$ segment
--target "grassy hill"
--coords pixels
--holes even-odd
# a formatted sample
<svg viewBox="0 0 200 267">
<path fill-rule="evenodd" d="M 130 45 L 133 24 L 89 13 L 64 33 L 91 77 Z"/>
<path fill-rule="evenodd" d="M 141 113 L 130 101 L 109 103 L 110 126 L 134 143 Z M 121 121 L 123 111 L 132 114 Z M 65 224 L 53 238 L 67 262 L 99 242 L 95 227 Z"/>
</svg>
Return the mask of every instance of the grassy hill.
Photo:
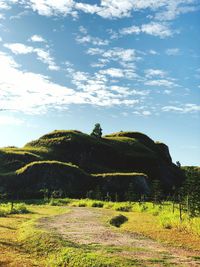
<svg viewBox="0 0 200 267">
<path fill-rule="evenodd" d="M 38 139 L 27 144 L 22 148 L 9 147 L 0 150 L 0 190 L 3 191 L 7 190 L 11 191 L 18 186 L 28 193 L 29 192 L 36 194 L 44 188 L 49 188 L 49 190 L 62 190 L 67 195 L 83 196 L 88 191 L 95 191 L 100 190 L 104 192 L 119 193 L 124 196 L 130 188 L 133 184 L 135 189 L 139 194 L 151 192 L 151 180 L 159 180 L 164 191 L 168 192 L 174 185 L 177 186 L 183 181 L 183 173 L 177 166 L 172 163 L 168 148 L 165 144 L 159 142 L 155 142 L 146 135 L 138 132 L 123 132 L 115 133 L 99 138 L 94 137 L 75 130 L 61 131 L 57 130 L 43 136 Z"/>
</svg>

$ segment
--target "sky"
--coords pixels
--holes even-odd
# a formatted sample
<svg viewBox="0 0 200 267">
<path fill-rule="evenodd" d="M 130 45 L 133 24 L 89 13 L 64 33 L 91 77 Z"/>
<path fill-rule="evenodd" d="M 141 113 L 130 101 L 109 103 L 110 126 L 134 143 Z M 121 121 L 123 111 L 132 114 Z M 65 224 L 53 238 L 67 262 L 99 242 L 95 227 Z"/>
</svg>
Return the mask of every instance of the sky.
<svg viewBox="0 0 200 267">
<path fill-rule="evenodd" d="M 200 165 L 200 26 L 200 0 L 66 0 L 0 0 L 0 147 L 11 146 L 22 146 L 48 132 L 58 129 L 76 129 L 90 134 L 95 123 L 100 123 L 104 134 L 120 131 L 138 131 L 149 135 L 153 140 L 166 143 L 169 147 L 173 162 L 179 161 L 183 165 Z"/>
</svg>

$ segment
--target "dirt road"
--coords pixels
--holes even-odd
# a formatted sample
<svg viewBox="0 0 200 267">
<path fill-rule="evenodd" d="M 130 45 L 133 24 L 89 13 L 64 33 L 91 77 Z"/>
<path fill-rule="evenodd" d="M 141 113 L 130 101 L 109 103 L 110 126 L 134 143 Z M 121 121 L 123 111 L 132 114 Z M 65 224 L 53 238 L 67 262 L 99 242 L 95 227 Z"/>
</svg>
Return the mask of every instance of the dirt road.
<svg viewBox="0 0 200 267">
<path fill-rule="evenodd" d="M 193 267 L 200 266 L 200 264 L 194 257 L 194 253 L 182 249 L 169 247 L 140 235 L 141 234 L 133 233 L 123 232 L 116 228 L 109 225 L 108 220 L 112 217 L 114 213 L 112 210 L 108 210 L 96 208 L 78 207 L 72 207 L 70 212 L 66 214 L 55 216 L 56 217 L 43 218 L 39 221 L 39 225 L 47 230 L 52 231 L 60 236 L 64 239 L 80 245 L 95 246 L 100 250 L 100 249 L 117 256 L 128 258 L 133 258 L 139 260 L 145 266 L 188 266 Z"/>
</svg>

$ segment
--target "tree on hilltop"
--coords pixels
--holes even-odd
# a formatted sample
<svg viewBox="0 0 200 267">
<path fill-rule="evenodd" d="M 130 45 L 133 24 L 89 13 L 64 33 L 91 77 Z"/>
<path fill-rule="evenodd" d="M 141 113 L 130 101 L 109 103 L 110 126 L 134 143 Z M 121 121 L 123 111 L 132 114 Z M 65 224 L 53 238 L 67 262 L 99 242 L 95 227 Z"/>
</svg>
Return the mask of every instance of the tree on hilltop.
<svg viewBox="0 0 200 267">
<path fill-rule="evenodd" d="M 98 137 L 96 138 L 101 138 L 102 134 L 102 129 L 99 123 L 96 123 L 94 128 L 91 134 L 91 136 Z"/>
</svg>

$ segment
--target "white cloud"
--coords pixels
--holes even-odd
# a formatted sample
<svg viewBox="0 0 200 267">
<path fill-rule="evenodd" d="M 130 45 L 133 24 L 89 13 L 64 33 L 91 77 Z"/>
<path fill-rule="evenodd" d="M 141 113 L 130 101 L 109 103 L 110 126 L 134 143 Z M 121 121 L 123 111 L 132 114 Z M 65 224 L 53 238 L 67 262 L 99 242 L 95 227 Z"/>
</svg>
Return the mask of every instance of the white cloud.
<svg viewBox="0 0 200 267">
<path fill-rule="evenodd" d="M 46 41 L 42 36 L 38 35 L 35 35 L 31 36 L 29 40 L 33 42 L 46 42 Z"/>
<path fill-rule="evenodd" d="M 173 20 L 177 17 L 182 14 L 198 11 L 200 7 L 198 4 L 198 1 L 192 0 L 170 0 L 169 2 L 168 0 L 168 5 L 166 5 L 166 9 L 163 11 L 158 11 L 155 17 L 157 19 L 161 21 Z"/>
<path fill-rule="evenodd" d="M 76 100 L 73 100 L 74 90 L 61 86 L 50 81 L 48 77 L 38 74 L 29 72 L 22 71 L 18 68 L 20 67 L 12 58 L 1 52 L 0 53 L 0 60 L 2 63 L 0 67 L 1 77 L 0 75 L 1 93 L 0 95 L 1 109 L 16 110 L 24 112 L 35 113 L 45 111 L 48 106 L 54 105 L 54 106 L 72 102 Z M 12 77 L 12 79 L 9 78 Z"/>
<path fill-rule="evenodd" d="M 97 13 L 101 11 L 101 8 L 95 4 L 96 5 L 86 4 L 88 3 L 84 3 L 78 2 L 80 3 L 76 3 L 75 6 L 76 9 L 85 12 L 83 13 L 88 13 L 93 14 Z"/>
<path fill-rule="evenodd" d="M 45 16 L 66 16 L 68 15 L 77 18 L 80 11 L 90 14 L 95 14 L 103 18 L 108 19 L 112 19 L 126 17 L 130 17 L 134 12 L 148 10 L 152 10 L 154 18 L 161 21 L 164 20 L 173 20 L 178 16 L 185 13 L 197 11 L 199 8 L 198 1 L 194 0 L 140 0 L 136 1 L 130 0 L 101 0 L 99 4 L 89 4 L 81 1 L 77 2 L 74 0 L 29 0 L 25 1 L 13 0 L 0 0 L 0 9 L 8 9 L 15 3 L 23 5 L 27 10 L 27 6 L 39 14 Z"/>
<path fill-rule="evenodd" d="M 72 83 L 76 86 L 76 90 L 58 84 L 52 81 L 49 77 L 39 74 L 20 70 L 20 66 L 13 60 L 13 58 L 2 52 L 0 52 L 0 62 L 1 60 L 0 71 L 1 74 L 0 79 L 1 88 L 0 101 L 2 110 L 11 110 L 34 114 L 48 112 L 46 111 L 50 108 L 61 110 L 62 109 L 67 109 L 69 104 L 87 104 L 99 106 L 108 106 L 119 105 L 132 106 L 138 104 L 140 101 L 134 97 L 136 94 L 127 94 L 128 87 L 125 92 L 120 91 L 119 86 L 118 88 L 114 87 L 111 89 L 106 76 L 100 73 L 95 73 L 92 77 L 90 73 L 80 72 L 75 72 L 75 70 L 69 74 L 72 76 Z"/>
<path fill-rule="evenodd" d="M 16 125 L 14 126 L 18 125 L 16 126 L 23 124 L 24 122 L 24 121 L 18 118 L 12 116 L 0 115 L 0 125 L 12 125 L 10 126 Z"/>
<path fill-rule="evenodd" d="M 124 28 L 119 31 L 119 34 L 122 35 L 138 34 L 143 33 L 148 34 L 153 36 L 157 36 L 161 38 L 164 38 L 172 36 L 174 33 L 174 31 L 166 24 L 156 22 L 152 22 L 148 24 L 144 24 L 140 26 L 136 26 L 134 25 L 130 27 Z"/>
<path fill-rule="evenodd" d="M 144 110 L 146 111 L 142 111 L 142 115 L 147 116 L 151 115 L 151 113 L 152 112 L 148 111 Z"/>
<path fill-rule="evenodd" d="M 26 6 L 28 6 L 32 8 L 34 12 L 35 11 L 39 13 L 38 14 L 46 16 L 55 16 L 64 15 L 62 16 L 70 15 L 74 17 L 77 17 L 77 13 L 74 9 L 74 4 L 75 4 L 73 0 L 47 0 L 49 1 L 43 0 L 28 0 L 30 1 L 26 1 Z"/>
<path fill-rule="evenodd" d="M 153 86 L 157 86 L 161 87 L 159 86 L 170 87 L 177 87 L 178 85 L 172 81 L 165 79 L 160 79 L 156 80 L 153 80 L 147 81 L 146 80 L 145 85 Z"/>
<path fill-rule="evenodd" d="M 105 74 L 110 76 L 114 78 L 120 78 L 124 77 L 124 73 L 122 69 L 114 68 L 109 68 L 111 69 L 101 70 L 100 72 L 101 74 Z"/>
<path fill-rule="evenodd" d="M 32 53 L 34 52 L 34 48 L 30 46 L 27 46 L 23 44 L 19 43 L 14 43 L 12 44 L 4 44 L 5 47 L 9 49 L 15 54 L 25 54 Z"/>
<path fill-rule="evenodd" d="M 145 116 L 146 117 L 152 115 L 151 111 L 147 110 L 138 110 L 140 109 L 133 111 L 132 113 L 139 116 Z"/>
<path fill-rule="evenodd" d="M 109 40 L 104 40 L 98 37 L 93 37 L 86 33 L 88 32 L 84 29 L 85 32 L 84 33 L 86 35 L 79 35 L 76 37 L 76 41 L 81 44 L 91 43 L 91 44 L 99 46 L 105 46 L 109 44 Z M 79 30 L 83 33 L 83 28 L 82 28 Z"/>
<path fill-rule="evenodd" d="M 154 55 L 158 55 L 160 54 L 156 51 L 152 49 L 150 49 L 149 52 L 149 54 Z"/>
<path fill-rule="evenodd" d="M 162 78 L 166 77 L 167 73 L 168 72 L 158 69 L 148 69 L 146 70 L 145 71 L 145 76 L 148 78 L 156 77 L 160 77 Z"/>
<path fill-rule="evenodd" d="M 107 75 L 113 78 L 124 78 L 129 79 L 136 78 L 137 76 L 137 75 L 133 70 L 129 69 L 112 68 L 107 69 L 101 70 L 98 72 L 101 74 Z"/>
<path fill-rule="evenodd" d="M 168 55 L 171 56 L 175 56 L 180 55 L 180 49 L 178 48 L 171 48 L 169 49 L 168 49 L 164 52 Z"/>
<path fill-rule="evenodd" d="M 170 112 L 185 113 L 193 113 L 200 112 L 200 105 L 188 103 L 189 104 L 185 104 L 177 107 L 178 106 L 166 106 L 162 108 L 162 111 L 166 112 Z"/>
<path fill-rule="evenodd" d="M 137 61 L 141 59 L 141 57 L 137 55 L 137 53 L 135 49 L 125 49 L 117 47 L 114 47 L 114 48 L 106 50 L 98 48 L 90 48 L 88 49 L 87 54 L 92 55 L 100 55 L 101 57 L 102 58 L 98 59 L 98 63 L 103 63 L 101 64 L 105 66 L 107 62 L 108 63 L 112 61 L 116 61 L 117 62 L 122 66 L 126 68 L 132 69 L 136 69 L 135 68 L 134 62 Z M 131 64 L 131 65 L 129 64 L 130 62 Z"/>
<path fill-rule="evenodd" d="M 35 48 L 31 46 L 27 46 L 23 44 L 19 43 L 14 43 L 10 44 L 4 44 L 5 47 L 9 49 L 15 54 L 23 54 L 36 53 L 38 60 L 39 60 L 44 63 L 48 65 L 49 70 L 53 70 L 57 71 L 61 68 L 58 67 L 54 61 L 54 59 L 50 56 L 50 52 L 39 48 Z"/>
</svg>

